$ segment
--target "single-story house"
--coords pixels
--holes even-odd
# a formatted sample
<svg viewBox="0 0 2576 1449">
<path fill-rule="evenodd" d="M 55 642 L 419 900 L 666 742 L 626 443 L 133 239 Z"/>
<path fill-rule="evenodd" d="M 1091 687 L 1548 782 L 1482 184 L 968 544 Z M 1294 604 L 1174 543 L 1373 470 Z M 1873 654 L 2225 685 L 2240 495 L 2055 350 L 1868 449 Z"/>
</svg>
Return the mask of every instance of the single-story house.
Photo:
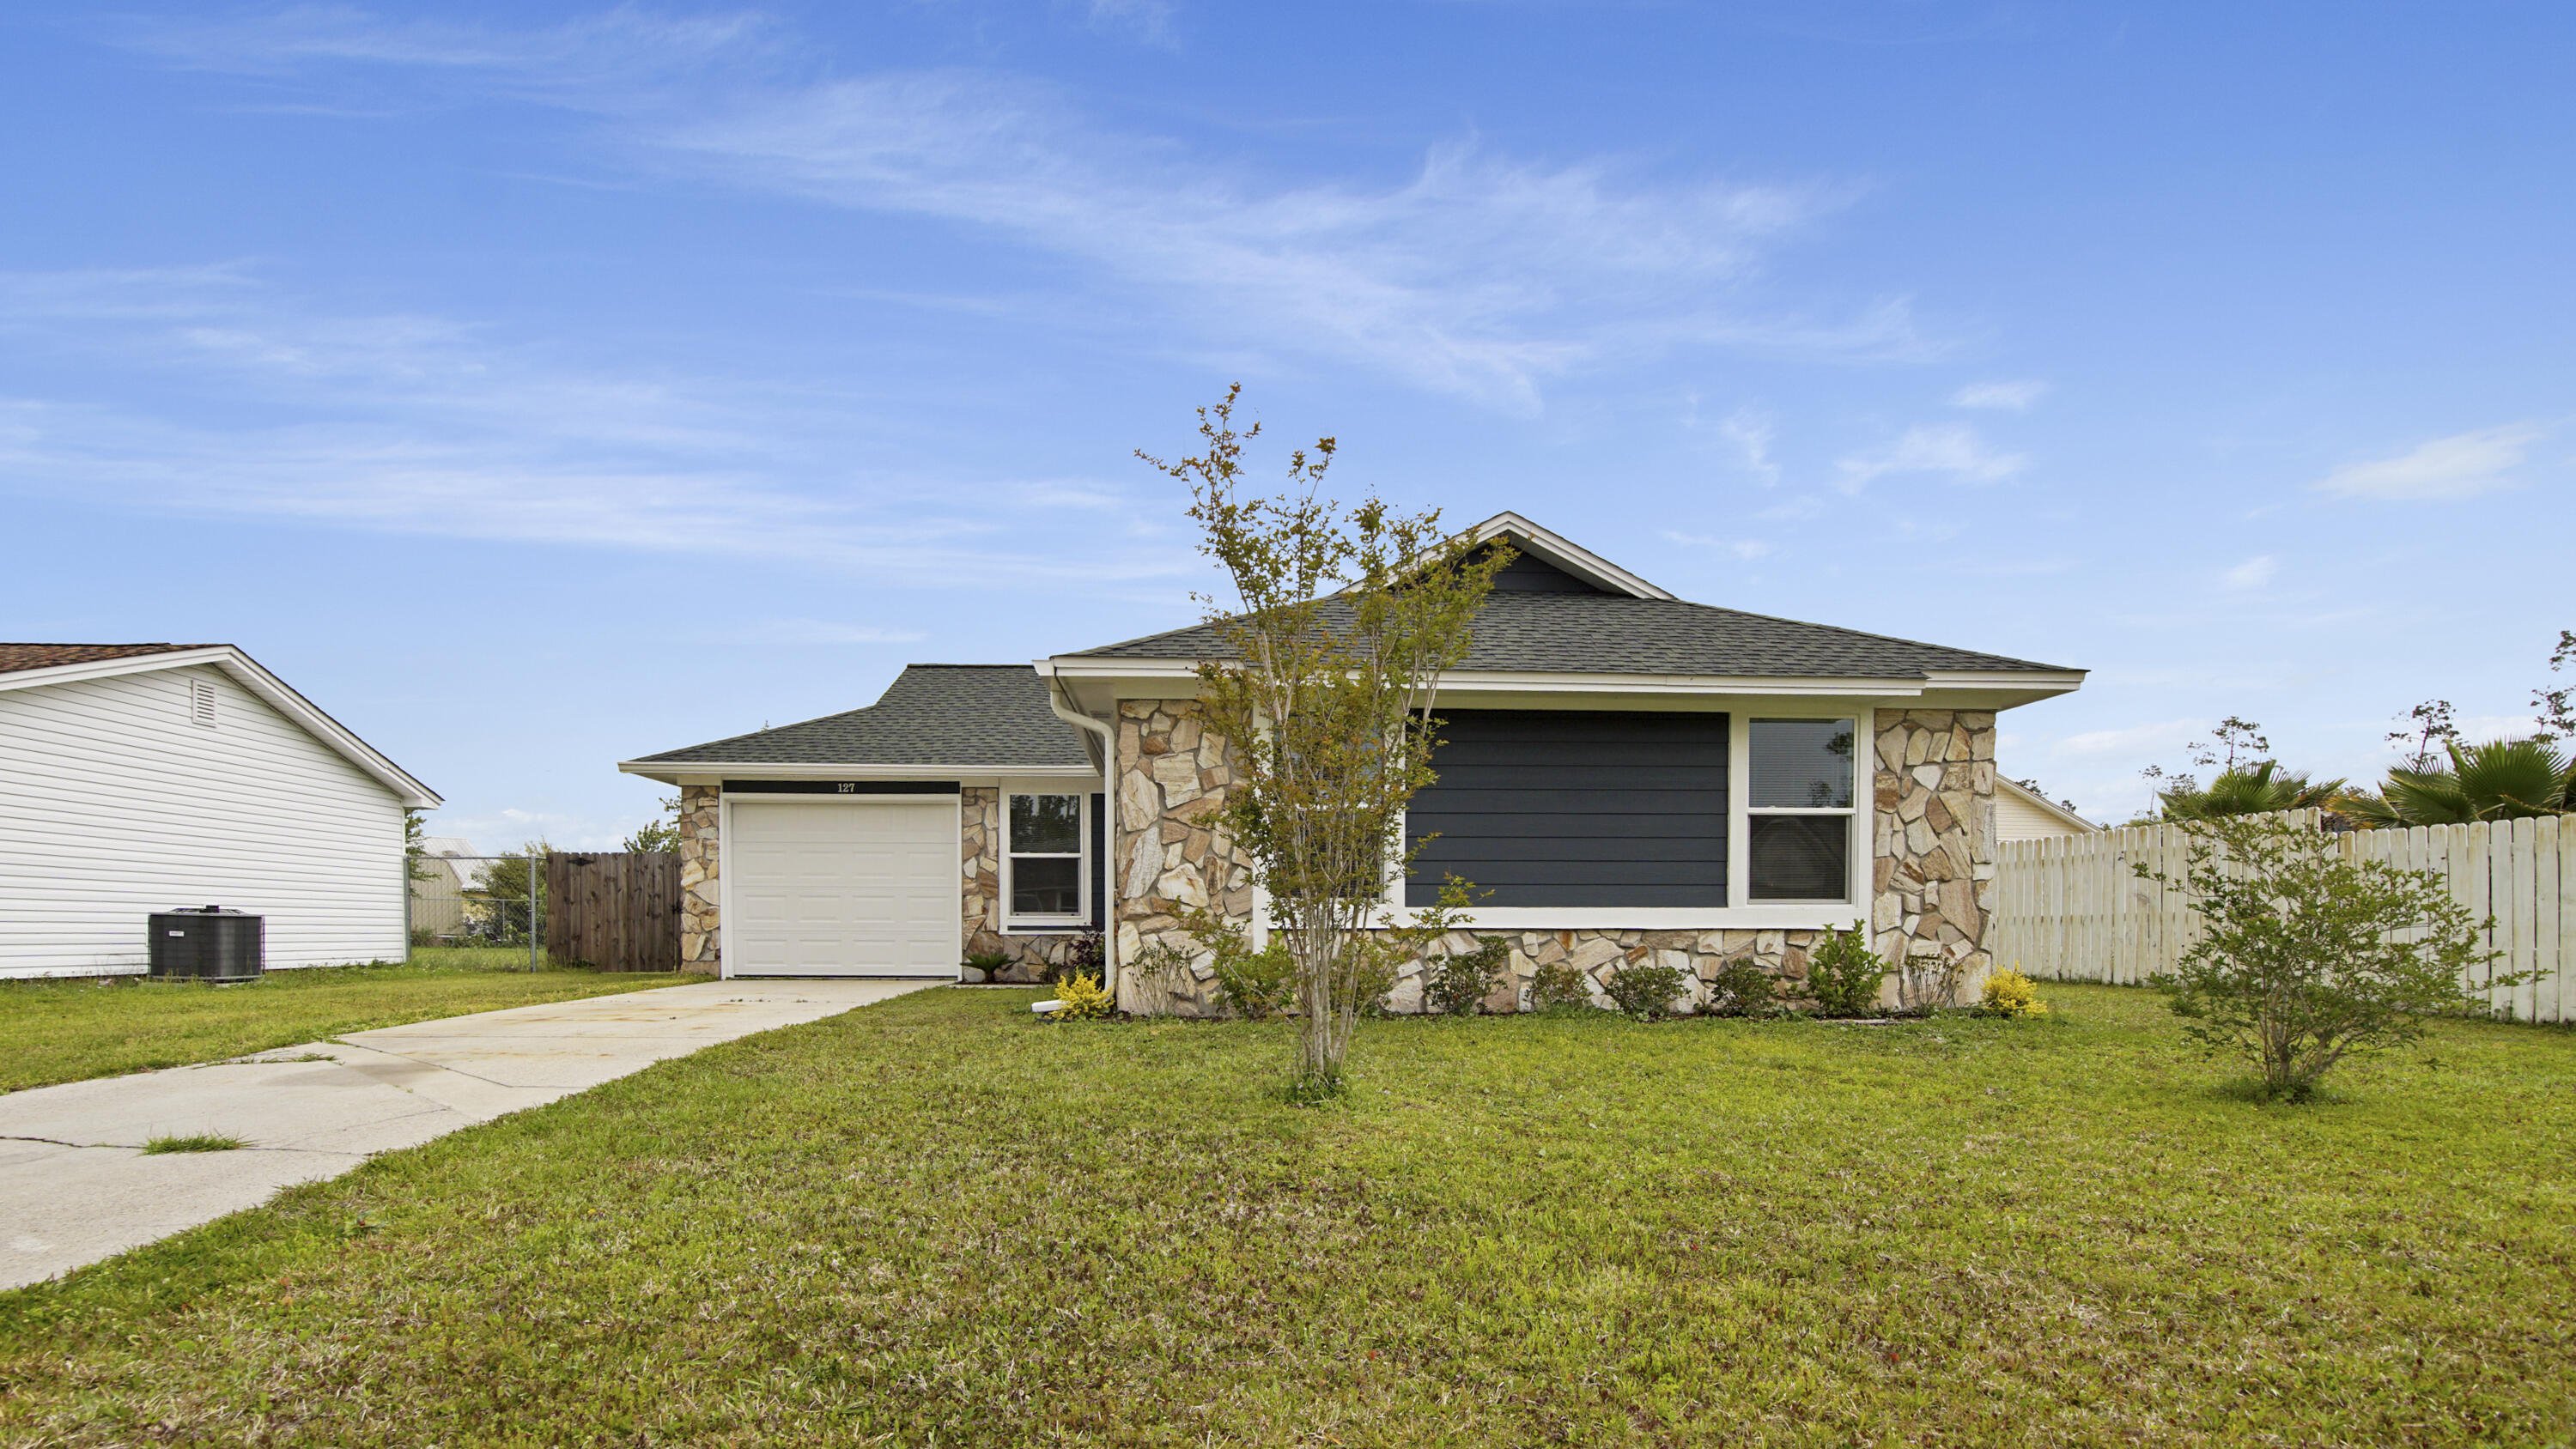
<svg viewBox="0 0 2576 1449">
<path fill-rule="evenodd" d="M 2005 842 L 2096 833 L 2104 828 L 2011 778 L 1998 776 L 1995 798 L 1995 840 Z"/>
<path fill-rule="evenodd" d="M 424 837 L 420 842 L 421 855 L 415 859 L 410 886 L 410 929 L 442 940 L 462 935 L 468 917 L 467 894 L 478 889 L 487 863 L 480 851 L 465 837 Z"/>
<path fill-rule="evenodd" d="M 1439 780 L 1413 799 L 1407 829 L 1428 841 L 1410 878 L 1389 888 L 1391 919 L 1432 901 L 1445 875 L 1463 876 L 1483 892 L 1468 924 L 1512 939 L 1517 980 L 1554 961 L 1599 974 L 1650 953 L 1703 979 L 1740 957 L 1796 977 L 1820 931 L 1864 921 L 1883 956 L 1982 976 L 1995 866 L 1995 713 L 2078 689 L 2083 671 L 1687 602 L 1556 534 L 1507 512 L 1471 531 L 1518 551 L 1477 616 L 1470 654 L 1441 681 Z M 1128 1010 L 1212 1010 L 1204 953 L 1181 931 L 1178 910 L 1203 904 L 1262 933 L 1266 908 L 1212 824 L 1231 779 L 1225 743 L 1199 727 L 1194 668 L 1225 646 L 1204 624 L 1019 665 L 912 665 L 867 708 L 623 762 L 620 768 L 682 789 L 683 965 L 734 975 L 953 975 L 964 951 L 998 951 L 1035 966 L 1095 930 Z M 1200 957 L 1194 969 L 1131 969 L 1178 953 Z M 1420 997 L 1410 977 L 1394 993 L 1399 1009 Z"/>
<path fill-rule="evenodd" d="M 146 969 L 149 913 L 214 904 L 265 916 L 266 961 L 273 968 L 403 959 L 406 948 L 405 808 L 435 808 L 440 797 L 231 644 L 16 644 L 0 644 L 0 963 L 4 977 L 128 974 Z"/>
</svg>

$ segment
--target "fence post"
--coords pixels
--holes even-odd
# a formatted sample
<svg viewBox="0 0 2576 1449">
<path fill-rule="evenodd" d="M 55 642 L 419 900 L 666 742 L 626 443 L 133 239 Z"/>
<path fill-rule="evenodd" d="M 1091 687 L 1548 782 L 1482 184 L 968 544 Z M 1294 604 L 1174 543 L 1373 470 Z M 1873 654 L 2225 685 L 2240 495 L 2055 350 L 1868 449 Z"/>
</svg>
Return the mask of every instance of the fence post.
<svg viewBox="0 0 2576 1449">
<path fill-rule="evenodd" d="M 539 939 L 537 913 L 538 890 L 537 875 L 540 863 L 532 845 L 523 850 L 526 859 L 529 917 L 529 953 L 528 970 L 532 973 L 536 971 Z"/>
</svg>

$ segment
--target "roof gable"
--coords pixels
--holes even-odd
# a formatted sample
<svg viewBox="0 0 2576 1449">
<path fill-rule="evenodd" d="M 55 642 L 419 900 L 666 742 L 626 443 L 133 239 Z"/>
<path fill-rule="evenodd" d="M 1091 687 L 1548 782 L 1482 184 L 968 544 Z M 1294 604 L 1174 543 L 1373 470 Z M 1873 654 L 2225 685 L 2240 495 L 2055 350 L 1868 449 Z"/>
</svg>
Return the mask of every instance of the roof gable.
<svg viewBox="0 0 2576 1449">
<path fill-rule="evenodd" d="M 1463 671 L 1661 675 L 1734 678 L 1924 679 L 1933 673 L 2077 673 L 2058 666 L 1688 602 L 1517 514 L 1506 512 L 1484 521 L 1462 535 L 1474 544 L 1503 541 L 1520 555 L 1502 571 L 1477 614 Z M 1205 622 L 1058 658 L 1184 661 L 1232 657 L 1221 628 Z M 1321 601 L 1328 619 L 1347 616 L 1349 601 L 1337 594 Z"/>
<path fill-rule="evenodd" d="M 150 644 L 0 644 L 0 691 L 37 688 L 89 679 L 198 666 L 213 666 L 392 792 L 407 808 L 435 808 L 443 799 L 234 645 L 225 644 Z"/>
</svg>

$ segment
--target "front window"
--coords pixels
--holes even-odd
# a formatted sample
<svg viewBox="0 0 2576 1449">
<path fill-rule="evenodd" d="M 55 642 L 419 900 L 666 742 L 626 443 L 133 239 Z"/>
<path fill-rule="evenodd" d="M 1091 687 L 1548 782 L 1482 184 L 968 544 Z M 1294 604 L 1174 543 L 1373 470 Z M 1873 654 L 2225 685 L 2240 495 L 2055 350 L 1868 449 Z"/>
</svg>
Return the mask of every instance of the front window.
<svg viewBox="0 0 2576 1449">
<path fill-rule="evenodd" d="M 1847 902 L 1855 794 L 1856 722 L 1850 719 L 1757 719 L 1750 721 L 1749 854 L 1749 898 L 1756 901 Z"/>
<path fill-rule="evenodd" d="M 1084 916 L 1086 798 L 1080 795 L 1015 794 L 1008 796 L 1007 857 L 1009 916 L 1016 922 L 1080 922 Z"/>
</svg>

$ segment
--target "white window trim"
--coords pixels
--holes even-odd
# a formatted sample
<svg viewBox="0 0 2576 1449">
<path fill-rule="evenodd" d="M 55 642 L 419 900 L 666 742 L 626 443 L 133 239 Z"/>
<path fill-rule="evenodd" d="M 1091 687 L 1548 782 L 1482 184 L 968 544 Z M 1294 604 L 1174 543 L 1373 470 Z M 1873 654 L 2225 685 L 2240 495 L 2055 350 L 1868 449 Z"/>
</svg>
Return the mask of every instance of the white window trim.
<svg viewBox="0 0 2576 1449">
<path fill-rule="evenodd" d="M 1730 773 L 1743 784 L 1730 792 L 1730 900 L 1752 907 L 1788 907 L 1854 909 L 1861 898 L 1869 839 L 1859 828 L 1865 814 L 1860 803 L 1867 798 L 1874 803 L 1875 793 L 1862 778 L 1862 760 L 1874 758 L 1874 743 L 1865 738 L 1864 721 L 1856 712 L 1812 713 L 1793 711 L 1763 711 L 1760 717 L 1769 720 L 1842 720 L 1852 725 L 1854 745 L 1851 760 L 1851 805 L 1844 807 L 1757 807 L 1750 804 L 1753 783 L 1750 762 L 1750 735 L 1756 717 L 1749 712 L 1740 717 L 1741 728 L 1731 732 Z M 1755 816 L 1845 816 L 1851 821 L 1846 841 L 1846 888 L 1841 899 L 1775 899 L 1756 902 L 1750 893 L 1750 825 Z M 1734 889 L 1741 859 L 1742 893 Z M 1739 775 L 1732 768 L 1740 761 L 1743 768 Z"/>
<path fill-rule="evenodd" d="M 1091 930 L 1088 905 L 1093 899 L 1092 804 L 1090 791 L 1065 789 L 1051 785 L 1045 788 L 1003 788 L 1000 793 L 1000 827 L 996 845 L 999 862 L 1000 908 L 1005 934 L 1055 934 L 1078 933 Z M 1014 912 L 1013 853 L 1011 846 L 1011 800 L 1018 794 L 1072 795 L 1078 802 L 1077 851 L 1072 853 L 1079 861 L 1077 899 L 1084 907 L 1071 914 L 1021 914 Z M 1033 853 L 1032 858 L 1065 859 L 1060 853 Z"/>
<path fill-rule="evenodd" d="M 1722 711 L 1729 716 L 1728 875 L 1726 907 L 1493 907 L 1467 910 L 1457 919 L 1462 930 L 1664 929 L 1669 930 L 1770 929 L 1845 929 L 1866 921 L 1872 868 L 1874 793 L 1874 708 L 1854 705 L 1807 710 L 1788 700 L 1742 699 L 1727 701 Z M 1847 809 L 1769 807 L 1762 814 L 1846 815 L 1851 822 L 1845 899 L 1825 901 L 1753 901 L 1750 897 L 1750 823 L 1756 811 L 1750 805 L 1750 724 L 1756 716 L 1766 719 L 1846 720 L 1854 726 L 1853 805 Z M 1403 876 L 1392 871 L 1380 925 L 1413 925 L 1419 912 L 1403 903 Z"/>
</svg>

